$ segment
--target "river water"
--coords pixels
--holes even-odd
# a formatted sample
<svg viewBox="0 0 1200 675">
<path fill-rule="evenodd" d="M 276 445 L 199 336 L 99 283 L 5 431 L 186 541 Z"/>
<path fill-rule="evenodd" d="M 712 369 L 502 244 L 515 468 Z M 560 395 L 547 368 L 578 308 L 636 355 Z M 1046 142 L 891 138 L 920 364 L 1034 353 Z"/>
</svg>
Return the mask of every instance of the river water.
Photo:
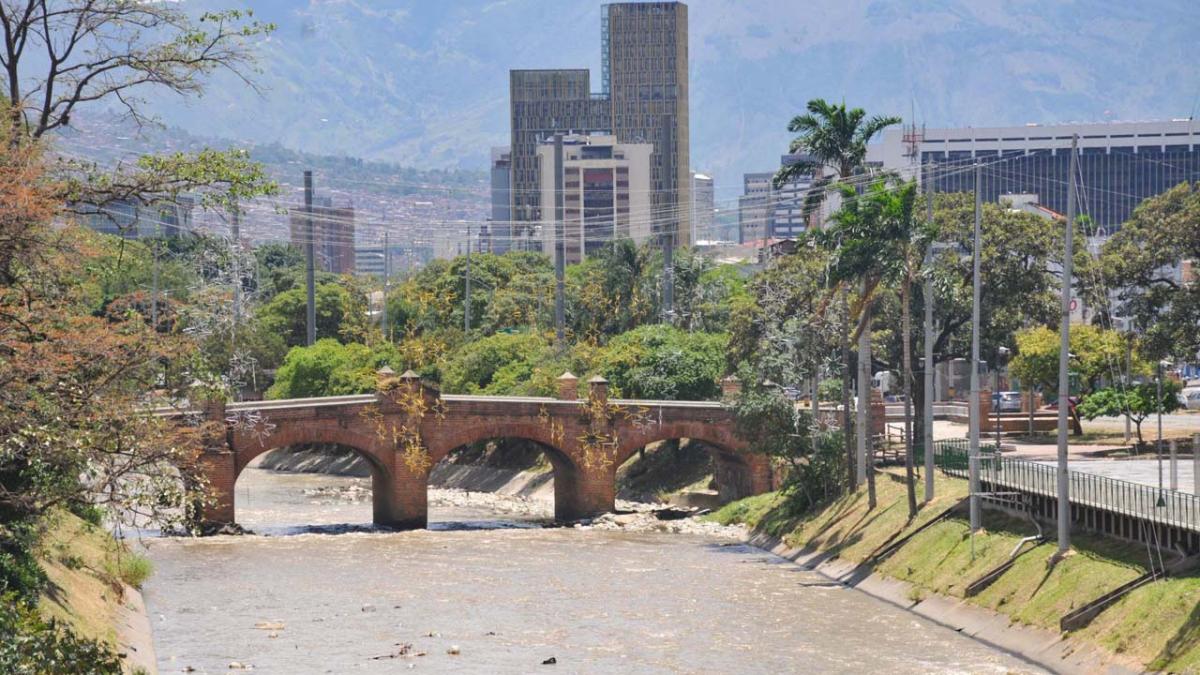
<svg viewBox="0 0 1200 675">
<path fill-rule="evenodd" d="M 493 496 L 438 495 L 432 498 L 431 530 L 393 533 L 370 529 L 370 501 L 355 479 L 247 470 L 238 481 L 239 520 L 259 536 L 144 539 L 156 571 L 144 588 L 161 672 L 231 673 L 242 667 L 270 673 L 388 673 L 398 671 L 508 673 L 549 672 L 688 673 L 879 672 L 896 673 L 1037 671 L 1020 660 L 736 541 L 709 535 L 536 527 L 550 506 L 498 506 Z"/>
</svg>

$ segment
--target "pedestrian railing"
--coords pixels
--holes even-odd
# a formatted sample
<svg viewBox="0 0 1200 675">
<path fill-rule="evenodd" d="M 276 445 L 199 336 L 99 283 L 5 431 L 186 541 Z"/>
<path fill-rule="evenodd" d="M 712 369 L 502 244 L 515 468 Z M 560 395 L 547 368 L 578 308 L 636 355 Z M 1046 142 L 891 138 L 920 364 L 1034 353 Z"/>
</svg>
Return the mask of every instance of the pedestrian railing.
<svg viewBox="0 0 1200 675">
<path fill-rule="evenodd" d="M 1200 532 L 1200 496 L 1178 491 L 1082 472 L 1068 471 L 1069 500 L 1073 503 L 1140 519 L 1149 523 Z M 996 445 L 981 445 L 979 464 L 980 480 L 994 486 L 1054 498 L 1057 493 L 1057 469 L 1055 465 L 1005 457 L 995 451 Z M 965 439 L 951 439 L 934 442 L 935 465 L 947 474 L 967 479 L 969 473 L 969 445 Z"/>
</svg>

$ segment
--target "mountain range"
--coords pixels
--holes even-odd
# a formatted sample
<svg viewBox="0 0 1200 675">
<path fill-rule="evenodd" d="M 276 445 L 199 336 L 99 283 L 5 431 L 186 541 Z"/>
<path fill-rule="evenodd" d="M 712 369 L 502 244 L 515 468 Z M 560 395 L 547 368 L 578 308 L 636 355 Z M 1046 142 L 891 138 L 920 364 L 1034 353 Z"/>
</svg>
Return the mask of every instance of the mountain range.
<svg viewBox="0 0 1200 675">
<path fill-rule="evenodd" d="M 824 97 L 937 127 L 1192 117 L 1200 100 L 1200 76 L 1194 49 L 1200 30 L 1200 11 L 1189 1 L 1041 0 L 817 0 L 694 0 L 689 5 L 691 136 L 693 167 L 716 176 L 719 203 L 741 192 L 741 173 L 774 169 L 788 142 L 787 122 L 811 98 Z M 598 88 L 600 56 L 600 1 L 589 0 L 249 0 L 257 18 L 279 26 L 260 48 L 260 95 L 229 76 L 216 76 L 203 99 L 192 101 L 161 97 L 151 102 L 162 121 L 203 135 L 281 145 L 303 151 L 351 156 L 425 168 L 486 169 L 490 147 L 508 142 L 508 69 L 589 66 Z M 238 0 L 180 0 L 190 12 L 234 7 Z"/>
</svg>

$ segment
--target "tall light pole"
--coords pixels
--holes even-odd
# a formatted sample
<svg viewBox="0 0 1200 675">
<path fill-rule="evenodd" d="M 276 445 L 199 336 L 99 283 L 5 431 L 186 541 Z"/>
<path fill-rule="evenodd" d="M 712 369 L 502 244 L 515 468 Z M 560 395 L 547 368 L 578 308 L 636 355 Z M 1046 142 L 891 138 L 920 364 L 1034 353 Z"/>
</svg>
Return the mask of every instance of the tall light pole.
<svg viewBox="0 0 1200 675">
<path fill-rule="evenodd" d="M 1170 366 L 1170 362 L 1161 359 L 1157 365 L 1156 389 L 1157 397 L 1156 403 L 1157 413 L 1157 433 L 1156 446 L 1158 479 L 1159 497 L 1157 501 L 1157 507 L 1165 507 L 1165 501 L 1163 467 L 1163 431 L 1162 386 L 1163 370 Z"/>
<path fill-rule="evenodd" d="M 1008 348 L 1002 346 L 997 349 L 997 357 L 995 367 L 993 374 L 993 390 L 992 395 L 995 402 L 995 407 L 996 423 L 995 428 L 996 452 L 999 453 L 1001 442 L 1001 405 L 1002 398 L 1000 394 L 1000 370 L 1002 365 L 1006 363 L 1010 353 Z"/>
<path fill-rule="evenodd" d="M 313 218 L 313 175 L 311 170 L 305 170 L 304 175 L 304 199 L 307 239 L 305 243 L 306 273 L 306 345 L 311 346 L 316 342 L 315 279 L 315 234 Z"/>
<path fill-rule="evenodd" d="M 1068 455 L 1068 418 L 1070 405 L 1069 382 L 1069 348 L 1074 226 L 1076 207 L 1075 177 L 1077 169 L 1077 153 L 1078 135 L 1073 135 L 1069 165 L 1067 208 L 1065 231 L 1065 248 L 1062 269 L 1062 285 L 1058 396 L 1057 501 L 1058 555 L 1065 554 L 1070 546 L 1070 517 Z"/>
<path fill-rule="evenodd" d="M 471 237 L 471 225 L 468 221 L 467 228 L 465 270 L 464 316 L 464 331 L 469 334 L 471 327 L 471 246 L 472 242 Z"/>
<path fill-rule="evenodd" d="M 934 470 L 933 423 L 934 372 L 933 349 L 934 345 L 933 326 L 933 310 L 934 300 L 932 279 L 928 273 L 933 259 L 933 243 L 926 250 L 924 265 L 926 273 L 924 283 L 924 358 L 923 387 L 924 391 L 923 402 L 923 429 L 925 480 L 925 501 L 929 503 L 934 497 Z M 927 186 L 925 190 L 928 222 L 933 223 L 933 191 Z"/>
<path fill-rule="evenodd" d="M 981 218 L 982 206 L 981 183 L 981 165 L 976 162 L 974 175 L 975 203 L 972 258 L 973 263 L 972 341 L 971 346 L 969 418 L 969 440 L 968 463 L 969 487 L 969 511 L 970 529 L 973 534 L 981 528 L 980 479 L 980 394 L 979 373 L 980 351 L 981 246 Z"/>
<path fill-rule="evenodd" d="M 563 135 L 557 132 L 554 136 L 554 159 L 553 166 L 555 229 L 555 255 L 554 259 L 555 271 L 555 309 L 556 349 L 560 355 L 566 350 L 565 335 L 565 246 L 563 158 Z"/>
<path fill-rule="evenodd" d="M 389 329 L 387 304 L 390 281 L 390 254 L 389 233 L 385 230 L 383 233 L 383 298 L 381 310 L 381 322 L 382 334 L 385 342 L 390 342 L 390 333 Z"/>
</svg>

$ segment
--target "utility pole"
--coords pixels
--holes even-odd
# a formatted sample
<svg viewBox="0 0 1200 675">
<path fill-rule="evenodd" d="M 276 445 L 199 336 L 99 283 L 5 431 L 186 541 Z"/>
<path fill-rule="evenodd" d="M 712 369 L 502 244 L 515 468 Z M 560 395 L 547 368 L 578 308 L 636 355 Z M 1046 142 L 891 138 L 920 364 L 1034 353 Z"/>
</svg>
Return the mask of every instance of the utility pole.
<svg viewBox="0 0 1200 675">
<path fill-rule="evenodd" d="M 555 220 L 555 307 L 556 349 L 561 354 L 566 350 L 565 335 L 565 259 L 566 255 L 565 244 L 563 163 L 563 135 L 557 132 L 554 136 L 554 198 Z"/>
<path fill-rule="evenodd" d="M 663 294 L 663 313 L 668 323 L 673 323 L 674 309 L 674 288 L 673 251 L 674 247 L 675 221 L 670 219 L 676 216 L 668 215 L 663 218 L 666 223 L 666 231 L 662 233 L 663 240 L 663 259 L 664 263 Z"/>
<path fill-rule="evenodd" d="M 1067 208 L 1065 231 L 1065 250 L 1062 268 L 1062 278 L 1058 402 L 1058 414 L 1057 483 L 1058 555 L 1066 554 L 1070 546 L 1070 519 L 1068 453 L 1069 375 L 1069 346 L 1073 251 L 1073 237 L 1076 208 L 1076 181 L 1078 136 L 1073 134 L 1069 166 Z"/>
<path fill-rule="evenodd" d="M 155 239 L 152 254 L 153 263 L 152 276 L 151 322 L 154 331 L 157 332 L 159 322 L 158 318 L 159 312 L 159 286 L 160 282 L 159 271 L 159 257 L 161 241 L 161 226 L 156 221 L 155 228 Z M 135 213 L 135 223 L 136 221 L 136 211 Z"/>
<path fill-rule="evenodd" d="M 981 217 L 982 205 L 981 182 L 981 165 L 977 162 L 975 166 L 975 205 L 973 239 L 973 287 L 969 417 L 969 451 L 968 455 L 969 483 L 969 509 L 970 529 L 973 534 L 981 527 L 980 483 L 980 392 L 979 373 L 980 351 L 981 243 Z"/>
<path fill-rule="evenodd" d="M 1122 399 L 1125 403 L 1124 436 L 1124 442 L 1127 447 L 1131 443 L 1131 424 L 1128 401 L 1128 393 L 1129 381 L 1132 375 L 1132 357 L 1133 335 L 1130 331 L 1126 336 L 1126 360 L 1125 381 L 1124 385 L 1125 391 Z"/>
<path fill-rule="evenodd" d="M 381 310 L 381 326 L 384 339 L 387 343 L 391 341 L 390 327 L 388 321 L 388 311 L 387 306 L 390 278 L 390 257 L 389 234 L 385 229 L 383 236 L 383 264 L 384 268 L 383 281 L 383 298 Z"/>
<path fill-rule="evenodd" d="M 306 345 L 311 346 L 316 342 L 315 280 L 315 235 L 313 217 L 313 178 L 311 170 L 305 170 L 304 175 L 304 196 L 307 239 L 305 244 L 306 258 Z"/>
<path fill-rule="evenodd" d="M 923 400 L 923 433 L 925 476 L 925 501 L 929 503 L 934 497 L 934 456 L 933 435 L 934 361 L 934 342 L 933 329 L 934 293 L 932 280 L 927 272 L 924 284 L 924 360 L 925 366 L 923 374 L 924 395 Z M 928 184 L 931 180 L 931 172 L 927 172 L 925 189 L 927 212 L 927 220 L 932 224 L 934 217 L 933 192 Z M 926 273 L 933 262 L 933 246 L 931 242 L 925 253 Z"/>
<path fill-rule="evenodd" d="M 242 310 L 242 279 L 240 265 L 240 205 L 235 201 L 231 206 L 231 253 L 233 273 L 233 309 L 234 319 L 232 340 L 236 340 L 236 331 L 240 325 Z"/>
<path fill-rule="evenodd" d="M 465 270 L 464 318 L 464 331 L 469 334 L 471 327 L 471 304 L 470 300 L 471 288 L 471 225 L 468 221 L 467 226 L 466 255 Z"/>
</svg>

